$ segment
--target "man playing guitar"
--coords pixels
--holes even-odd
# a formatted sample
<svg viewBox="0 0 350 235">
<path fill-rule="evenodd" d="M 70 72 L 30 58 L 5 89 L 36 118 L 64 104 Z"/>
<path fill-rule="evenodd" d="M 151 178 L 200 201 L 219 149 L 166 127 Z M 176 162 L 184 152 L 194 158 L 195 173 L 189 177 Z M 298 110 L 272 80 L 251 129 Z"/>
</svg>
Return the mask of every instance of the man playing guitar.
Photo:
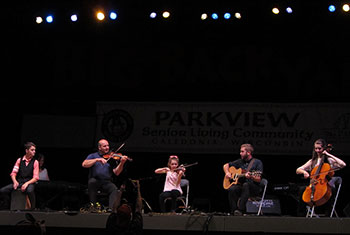
<svg viewBox="0 0 350 235">
<path fill-rule="evenodd" d="M 228 196 L 230 211 L 233 215 L 242 215 L 246 210 L 246 203 L 249 197 L 256 196 L 261 192 L 260 182 L 261 180 L 261 175 L 263 171 L 263 164 L 261 160 L 257 159 L 252 156 L 254 149 L 251 144 L 242 144 L 240 148 L 240 154 L 241 158 L 231 162 L 224 164 L 223 169 L 225 173 L 224 184 L 224 188 L 228 190 Z M 241 171 L 244 174 L 240 174 Z"/>
</svg>

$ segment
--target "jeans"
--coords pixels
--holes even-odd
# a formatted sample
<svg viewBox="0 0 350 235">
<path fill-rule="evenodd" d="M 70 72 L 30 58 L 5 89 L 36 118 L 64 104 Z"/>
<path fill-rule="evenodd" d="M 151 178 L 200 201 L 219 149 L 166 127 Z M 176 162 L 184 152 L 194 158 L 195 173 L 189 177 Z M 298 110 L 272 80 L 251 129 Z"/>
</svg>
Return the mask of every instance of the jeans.
<svg viewBox="0 0 350 235">
<path fill-rule="evenodd" d="M 117 197 L 117 193 L 118 189 L 116 185 L 112 182 L 108 180 L 99 180 L 95 178 L 90 178 L 88 181 L 88 191 L 90 202 L 95 203 L 97 202 L 97 191 L 100 190 L 103 192 L 107 193 L 109 196 L 109 208 L 113 208 L 113 205 Z"/>
</svg>

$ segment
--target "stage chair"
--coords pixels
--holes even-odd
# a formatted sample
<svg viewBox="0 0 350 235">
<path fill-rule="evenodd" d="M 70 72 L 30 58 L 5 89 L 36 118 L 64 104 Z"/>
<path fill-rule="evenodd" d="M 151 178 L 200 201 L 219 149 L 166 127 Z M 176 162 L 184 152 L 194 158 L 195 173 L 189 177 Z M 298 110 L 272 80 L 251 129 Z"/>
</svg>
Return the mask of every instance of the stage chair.
<svg viewBox="0 0 350 235">
<path fill-rule="evenodd" d="M 259 208 L 258 206 L 257 216 L 263 214 L 262 209 L 263 204 L 265 197 L 266 192 L 268 183 L 267 179 L 263 178 L 262 178 L 260 182 L 260 185 L 263 190 L 261 196 L 254 197 L 250 197 L 248 200 L 247 204 L 256 201 L 254 202 L 259 202 Z"/>
<path fill-rule="evenodd" d="M 334 184 L 334 186 L 337 190 L 337 191 L 334 201 L 332 208 L 332 210 L 330 216 L 331 217 L 333 217 L 333 214 L 335 214 L 337 218 L 338 216 L 338 215 L 335 209 L 338 198 L 342 183 L 342 178 L 338 176 L 339 177 L 332 177 L 331 182 L 330 180 L 330 184 Z"/>
<path fill-rule="evenodd" d="M 337 218 L 338 216 L 338 215 L 335 209 L 338 198 L 342 183 L 342 178 L 338 176 L 336 177 L 332 177 L 332 178 L 329 182 L 330 186 L 336 189 L 336 193 L 332 207 L 332 211 L 331 212 L 330 217 L 334 217 L 333 216 L 334 213 Z M 315 213 L 314 214 L 315 206 L 309 207 L 311 206 L 307 206 L 307 212 L 306 217 L 317 217 L 318 219 L 319 215 Z"/>
<path fill-rule="evenodd" d="M 185 179 L 181 179 L 180 185 L 183 191 L 183 194 L 181 196 L 177 197 L 176 201 L 181 203 L 182 205 L 178 207 L 181 208 L 185 211 L 188 209 L 189 197 L 189 180 Z M 170 197 L 167 198 L 165 198 L 164 202 L 168 201 L 173 199 Z"/>
</svg>

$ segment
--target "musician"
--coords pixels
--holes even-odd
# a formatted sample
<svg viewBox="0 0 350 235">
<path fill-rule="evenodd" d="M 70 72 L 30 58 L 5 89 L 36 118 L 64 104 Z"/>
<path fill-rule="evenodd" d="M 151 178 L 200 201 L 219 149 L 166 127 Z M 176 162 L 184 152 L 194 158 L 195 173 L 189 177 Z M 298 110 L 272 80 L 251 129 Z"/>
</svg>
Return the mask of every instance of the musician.
<svg viewBox="0 0 350 235">
<path fill-rule="evenodd" d="M 100 190 L 108 194 L 109 196 L 109 208 L 111 209 L 115 200 L 116 200 L 118 188 L 113 182 L 112 176 L 114 175 L 119 176 L 123 170 L 124 165 L 127 160 L 127 156 L 122 155 L 118 164 L 113 164 L 114 159 L 106 159 L 103 157 L 110 152 L 109 142 L 105 139 L 98 140 L 98 151 L 87 156 L 87 157 L 82 163 L 82 167 L 89 168 L 88 191 L 90 202 L 95 205 L 97 201 L 97 191 Z"/>
<path fill-rule="evenodd" d="M 0 189 L 0 194 L 5 197 L 5 200 L 9 207 L 9 203 L 10 193 L 14 190 L 20 190 L 28 195 L 30 202 L 31 207 L 30 208 L 31 210 L 35 208 L 36 202 L 35 193 L 34 191 L 35 187 L 34 183 L 38 181 L 39 177 L 39 165 L 38 161 L 34 159 L 36 151 L 36 146 L 33 142 L 28 142 L 24 144 L 25 151 L 25 155 L 17 160 L 10 175 L 13 183 L 6 186 Z"/>
<path fill-rule="evenodd" d="M 225 173 L 225 177 L 231 180 L 232 176 L 229 170 L 230 167 L 240 168 L 247 171 L 244 175 L 240 180 L 238 184 L 233 184 L 228 190 L 228 196 L 230 211 L 233 215 L 243 215 L 246 210 L 246 203 L 249 197 L 256 196 L 261 192 L 261 188 L 260 183 L 261 179 L 261 175 L 263 171 L 263 165 L 262 161 L 253 157 L 254 147 L 250 144 L 246 143 L 241 145 L 240 150 L 240 159 L 227 163 L 223 165 L 223 169 Z M 260 172 L 260 174 L 252 174 L 253 171 Z"/>
<path fill-rule="evenodd" d="M 50 181 L 47 168 L 45 166 L 45 157 L 44 155 L 39 153 L 37 159 L 39 163 L 39 180 L 42 181 Z"/>
<path fill-rule="evenodd" d="M 319 165 L 321 161 L 323 156 L 325 157 L 324 162 L 330 164 L 332 170 L 333 169 L 339 169 L 343 168 L 347 165 L 344 161 L 337 157 L 331 154 L 327 151 L 327 142 L 323 139 L 317 139 L 314 143 L 314 147 L 312 153 L 312 158 L 309 160 L 303 165 L 297 168 L 296 173 L 297 174 L 302 174 L 305 179 L 307 179 L 310 177 L 310 173 L 313 169 Z M 303 216 L 303 212 L 300 212 L 301 207 L 305 207 L 305 203 L 299 203 L 298 208 L 298 214 Z M 328 203 L 328 205 L 326 205 L 326 215 L 330 213 L 329 207 L 330 208 L 332 203 Z M 305 187 L 302 187 L 300 190 L 301 197 Z M 303 201 L 300 196 L 300 202 L 304 202 Z M 334 191 L 334 187 L 333 186 L 332 191 Z M 330 202 L 334 200 L 331 198 Z M 334 196 L 334 193 L 331 195 Z"/>
<path fill-rule="evenodd" d="M 159 200 L 160 208 L 162 213 L 166 212 L 165 205 L 165 199 L 169 197 L 173 198 L 172 199 L 171 206 L 171 212 L 175 214 L 176 206 L 176 198 L 183 194 L 180 184 L 182 177 L 185 173 L 186 169 L 182 167 L 179 168 L 179 160 L 178 156 L 174 155 L 171 155 L 168 160 L 168 162 L 167 167 L 159 168 L 155 170 L 156 175 L 157 174 L 166 174 L 166 178 L 164 186 L 163 191 L 159 196 Z"/>
</svg>

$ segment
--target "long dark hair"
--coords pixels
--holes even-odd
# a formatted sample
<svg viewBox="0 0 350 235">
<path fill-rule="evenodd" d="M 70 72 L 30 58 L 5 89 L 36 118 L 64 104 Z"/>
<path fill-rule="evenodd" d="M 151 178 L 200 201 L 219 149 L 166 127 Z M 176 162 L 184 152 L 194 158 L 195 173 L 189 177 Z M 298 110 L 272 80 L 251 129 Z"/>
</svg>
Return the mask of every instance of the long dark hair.
<svg viewBox="0 0 350 235">
<path fill-rule="evenodd" d="M 39 163 L 40 170 L 46 169 L 45 168 L 45 156 L 43 154 L 39 153 L 37 155 L 37 160 Z M 44 162 L 42 166 L 40 166 L 40 160 L 43 159 L 44 159 Z"/>
<path fill-rule="evenodd" d="M 323 149 L 326 149 L 328 144 L 327 143 L 324 139 L 317 139 L 314 143 L 313 147 L 312 156 L 312 168 L 314 168 L 317 163 L 317 159 L 318 157 L 317 153 L 316 153 L 314 148 L 315 144 L 320 144 Z"/>
</svg>

